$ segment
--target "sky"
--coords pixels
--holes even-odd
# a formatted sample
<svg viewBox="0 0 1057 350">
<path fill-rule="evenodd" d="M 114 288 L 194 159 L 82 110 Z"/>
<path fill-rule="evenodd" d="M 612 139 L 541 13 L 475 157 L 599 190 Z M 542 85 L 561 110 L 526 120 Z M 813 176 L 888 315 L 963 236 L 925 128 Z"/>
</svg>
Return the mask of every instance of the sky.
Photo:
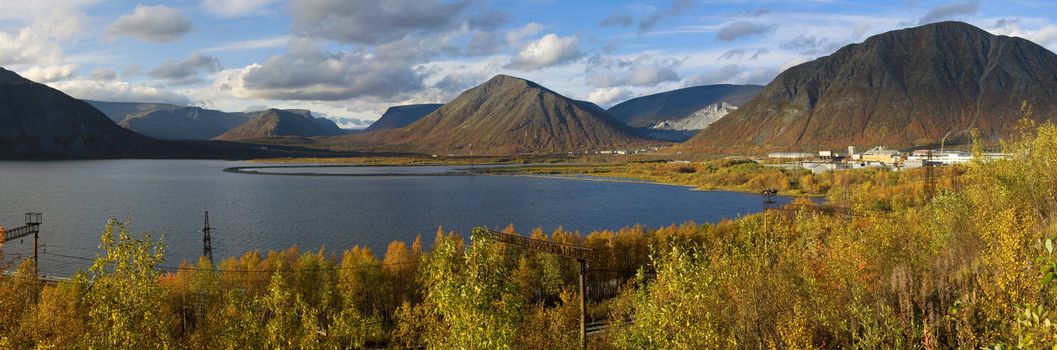
<svg viewBox="0 0 1057 350">
<path fill-rule="evenodd" d="M 786 68 L 829 54 L 838 48 L 883 32 L 945 20 L 965 21 L 995 34 L 1024 37 L 1057 52 L 1057 1 L 849 1 L 833 0 L 767 1 L 717 0 L 605 1 L 509 0 L 181 0 L 157 1 L 87 0 L 0 0 L 0 66 L 79 98 L 109 101 L 174 103 L 230 111 L 245 111 L 269 108 L 303 108 L 333 119 L 346 128 L 364 128 L 391 106 L 418 103 L 444 103 L 499 73 L 530 79 L 564 95 L 608 107 L 634 97 L 690 86 L 713 84 L 765 84 Z"/>
</svg>

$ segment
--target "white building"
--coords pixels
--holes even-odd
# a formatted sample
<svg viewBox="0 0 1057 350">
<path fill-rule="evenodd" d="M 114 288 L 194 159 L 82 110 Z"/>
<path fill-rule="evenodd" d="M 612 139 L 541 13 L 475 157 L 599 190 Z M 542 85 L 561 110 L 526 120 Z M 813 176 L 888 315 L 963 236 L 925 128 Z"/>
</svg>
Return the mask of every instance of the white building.
<svg viewBox="0 0 1057 350">
<path fill-rule="evenodd" d="M 772 152 L 768 154 L 768 158 L 779 158 L 790 159 L 807 158 L 811 158 L 815 155 L 811 153 L 799 152 Z"/>
</svg>

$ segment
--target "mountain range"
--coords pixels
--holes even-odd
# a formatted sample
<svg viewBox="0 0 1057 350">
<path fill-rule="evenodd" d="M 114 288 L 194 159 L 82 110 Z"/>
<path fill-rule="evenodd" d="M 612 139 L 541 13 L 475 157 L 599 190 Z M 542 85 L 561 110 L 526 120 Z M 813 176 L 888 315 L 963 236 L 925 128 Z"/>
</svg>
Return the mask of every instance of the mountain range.
<svg viewBox="0 0 1057 350">
<path fill-rule="evenodd" d="M 350 153 L 336 153 L 324 150 L 285 146 L 265 147 L 251 144 L 215 141 L 174 141 L 154 139 L 119 126 L 102 112 L 85 101 L 78 100 L 56 89 L 28 80 L 13 72 L 0 67 L 0 159 L 120 158 L 186 158 L 241 159 L 267 157 L 328 156 L 354 155 Z"/>
<path fill-rule="evenodd" d="M 392 106 L 368 131 L 350 135 L 328 119 L 316 118 L 308 110 L 276 110 L 236 113 L 164 104 L 79 101 L 49 87 L 0 68 L 0 158 L 69 157 L 239 157 L 253 153 L 311 152 L 336 150 L 501 155 L 528 153 L 556 153 L 633 148 L 697 134 L 677 147 L 676 151 L 711 153 L 756 153 L 767 150 L 832 149 L 848 146 L 928 147 L 945 139 L 948 144 L 967 141 L 969 130 L 979 130 L 983 142 L 993 143 L 1011 133 L 1023 115 L 1022 105 L 1031 105 L 1035 121 L 1057 120 L 1057 54 L 1021 38 L 994 35 L 962 22 L 942 22 L 879 34 L 825 56 L 787 69 L 766 86 L 718 85 L 685 88 L 631 99 L 606 110 L 590 102 L 571 99 L 528 80 L 501 74 L 468 90 L 446 104 Z M 155 138 L 193 140 L 232 140 L 240 142 L 162 141 Z"/>
<path fill-rule="evenodd" d="M 737 110 L 722 118 L 684 144 L 684 149 L 708 152 L 787 149 L 841 148 L 850 145 L 901 147 L 933 145 L 950 133 L 948 141 L 966 141 L 970 129 L 978 129 L 984 142 L 993 142 L 1010 134 L 1022 115 L 1021 106 L 1026 102 L 1033 107 L 1035 119 L 1051 121 L 1057 116 L 1057 54 L 1025 39 L 994 35 L 968 24 L 957 22 L 941 22 L 872 36 L 861 43 L 846 46 L 827 56 L 789 68 L 764 87 L 758 96 Z"/>
</svg>

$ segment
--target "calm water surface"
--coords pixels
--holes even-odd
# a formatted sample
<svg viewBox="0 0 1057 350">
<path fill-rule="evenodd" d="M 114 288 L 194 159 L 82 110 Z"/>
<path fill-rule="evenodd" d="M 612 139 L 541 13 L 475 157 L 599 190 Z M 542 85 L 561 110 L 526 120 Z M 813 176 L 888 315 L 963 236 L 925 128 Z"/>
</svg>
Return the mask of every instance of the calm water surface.
<svg viewBox="0 0 1057 350">
<path fill-rule="evenodd" d="M 712 222 L 761 210 L 762 198 L 756 194 L 692 191 L 686 187 L 510 176 L 284 176 L 225 173 L 222 168 L 261 165 L 241 162 L 192 160 L 100 160 L 94 161 L 0 162 L 0 224 L 8 228 L 22 225 L 24 212 L 43 212 L 41 269 L 44 274 L 67 275 L 89 263 L 71 257 L 95 257 L 99 235 L 108 217 L 131 218 L 134 232 L 151 231 L 164 236 L 167 248 L 166 266 L 175 266 L 180 260 L 194 260 L 201 252 L 202 211 L 210 210 L 214 255 L 219 259 L 255 249 L 281 249 L 296 245 L 305 250 L 348 248 L 358 244 L 371 246 L 380 256 L 390 240 L 412 241 L 420 233 L 429 244 L 438 227 L 466 234 L 474 226 L 504 227 L 511 223 L 522 232 L 537 226 L 549 231 L 559 226 L 583 232 L 642 224 L 654 227 L 689 221 Z M 454 167 L 359 167 L 322 170 L 331 173 L 444 173 Z M 32 239 L 10 242 L 4 246 L 5 261 L 32 255 Z M 300 168 L 280 170 L 284 172 L 309 172 L 317 169 Z"/>
</svg>

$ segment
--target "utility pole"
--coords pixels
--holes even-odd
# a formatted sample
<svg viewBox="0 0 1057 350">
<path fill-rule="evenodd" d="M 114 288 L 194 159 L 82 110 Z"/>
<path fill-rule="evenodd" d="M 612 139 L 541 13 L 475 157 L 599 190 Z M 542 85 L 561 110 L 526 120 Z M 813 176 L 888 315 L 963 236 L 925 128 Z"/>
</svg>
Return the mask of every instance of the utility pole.
<svg viewBox="0 0 1057 350">
<path fill-rule="evenodd" d="M 211 244 L 211 228 L 209 222 L 209 218 L 208 211 L 205 211 L 204 226 L 203 231 L 203 251 L 202 256 L 206 257 L 209 261 L 212 266 L 213 263 L 213 256 Z"/>
<path fill-rule="evenodd" d="M 586 289 L 585 284 L 586 264 L 586 260 L 582 259 L 578 259 L 579 269 L 579 285 L 580 297 L 579 295 L 580 303 L 579 307 L 580 309 L 580 329 L 581 349 L 586 350 L 587 346 L 586 333 L 586 308 L 585 299 Z"/>
</svg>

